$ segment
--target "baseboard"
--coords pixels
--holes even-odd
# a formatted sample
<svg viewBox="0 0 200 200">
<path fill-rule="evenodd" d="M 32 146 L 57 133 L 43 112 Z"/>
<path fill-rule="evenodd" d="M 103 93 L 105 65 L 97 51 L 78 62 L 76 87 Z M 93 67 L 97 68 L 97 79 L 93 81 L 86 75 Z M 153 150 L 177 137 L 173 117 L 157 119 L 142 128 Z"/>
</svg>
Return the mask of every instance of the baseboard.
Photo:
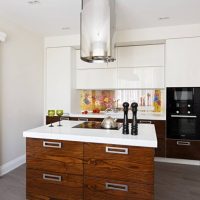
<svg viewBox="0 0 200 200">
<path fill-rule="evenodd" d="M 200 166 L 200 161 L 198 160 L 193 160 L 179 159 L 167 158 L 155 157 L 154 161 L 159 162 L 171 163 L 176 164 L 182 164 L 191 165 Z"/>
<path fill-rule="evenodd" d="M 23 155 L 19 157 L 6 163 L 1 166 L 0 167 L 0 176 L 2 176 L 15 169 L 26 162 L 26 157 L 27 156 Z"/>
</svg>

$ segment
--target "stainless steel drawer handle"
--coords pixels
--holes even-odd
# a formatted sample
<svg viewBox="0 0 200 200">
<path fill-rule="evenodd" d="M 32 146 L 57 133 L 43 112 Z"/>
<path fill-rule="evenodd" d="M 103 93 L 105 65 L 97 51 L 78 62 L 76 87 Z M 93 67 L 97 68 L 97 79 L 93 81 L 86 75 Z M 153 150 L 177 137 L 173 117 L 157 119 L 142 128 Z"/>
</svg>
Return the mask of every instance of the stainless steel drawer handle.
<svg viewBox="0 0 200 200">
<path fill-rule="evenodd" d="M 128 152 L 128 148 L 124 148 L 112 147 L 106 147 L 106 153 L 119 154 L 126 154 L 127 156 Z"/>
<path fill-rule="evenodd" d="M 88 118 L 78 118 L 78 121 L 89 121 Z"/>
<path fill-rule="evenodd" d="M 191 142 L 177 141 L 177 145 L 184 146 L 190 146 L 191 144 Z"/>
<path fill-rule="evenodd" d="M 116 190 L 123 191 L 127 192 L 128 190 L 128 186 L 127 185 L 119 184 L 110 183 L 106 183 L 106 189 L 111 190 Z"/>
<path fill-rule="evenodd" d="M 48 148 L 62 148 L 62 143 L 60 142 L 55 142 L 43 141 L 43 147 Z"/>
<path fill-rule="evenodd" d="M 140 120 L 139 123 L 151 124 L 152 122 L 153 121 Z"/>
<path fill-rule="evenodd" d="M 197 118 L 197 116 L 195 115 L 171 115 L 172 118 Z"/>
<path fill-rule="evenodd" d="M 43 179 L 46 180 L 52 181 L 61 182 L 62 181 L 62 177 L 60 176 L 48 174 L 43 174 Z"/>
</svg>

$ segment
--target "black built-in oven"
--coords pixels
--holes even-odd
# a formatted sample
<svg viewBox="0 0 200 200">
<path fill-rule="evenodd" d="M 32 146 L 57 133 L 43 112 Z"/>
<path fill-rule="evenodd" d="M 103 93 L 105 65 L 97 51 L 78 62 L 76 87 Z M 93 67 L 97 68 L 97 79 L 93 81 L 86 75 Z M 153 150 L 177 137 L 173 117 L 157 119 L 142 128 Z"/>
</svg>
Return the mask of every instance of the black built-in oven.
<svg viewBox="0 0 200 200">
<path fill-rule="evenodd" d="M 196 87 L 182 87 L 180 88 L 167 88 L 167 137 L 170 138 L 177 139 L 181 139 L 200 140 L 200 88 Z"/>
</svg>

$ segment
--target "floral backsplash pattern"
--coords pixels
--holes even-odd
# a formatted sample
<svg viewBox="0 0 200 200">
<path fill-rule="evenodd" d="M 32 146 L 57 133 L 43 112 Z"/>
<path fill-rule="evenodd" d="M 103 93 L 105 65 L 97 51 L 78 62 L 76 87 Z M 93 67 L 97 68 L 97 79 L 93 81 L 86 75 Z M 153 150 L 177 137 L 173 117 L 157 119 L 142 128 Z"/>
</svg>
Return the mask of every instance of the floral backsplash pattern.
<svg viewBox="0 0 200 200">
<path fill-rule="evenodd" d="M 97 108 L 101 110 L 102 111 L 106 110 L 108 108 L 112 108 L 117 106 L 117 103 L 119 108 L 122 108 L 122 104 L 126 101 L 130 103 L 135 102 L 137 102 L 139 106 L 138 109 L 139 111 L 150 112 L 154 112 L 158 113 L 162 112 L 163 108 L 162 103 L 163 105 L 163 91 L 161 90 L 84 90 L 80 91 L 80 106 L 82 111 L 91 111 Z"/>
<path fill-rule="evenodd" d="M 82 111 L 85 110 L 91 111 L 96 108 L 100 109 L 102 111 L 106 110 L 108 108 L 112 108 L 113 106 L 115 96 L 115 92 L 113 91 L 108 91 L 90 90 L 82 90 L 80 95 L 81 103 L 81 109 Z"/>
</svg>

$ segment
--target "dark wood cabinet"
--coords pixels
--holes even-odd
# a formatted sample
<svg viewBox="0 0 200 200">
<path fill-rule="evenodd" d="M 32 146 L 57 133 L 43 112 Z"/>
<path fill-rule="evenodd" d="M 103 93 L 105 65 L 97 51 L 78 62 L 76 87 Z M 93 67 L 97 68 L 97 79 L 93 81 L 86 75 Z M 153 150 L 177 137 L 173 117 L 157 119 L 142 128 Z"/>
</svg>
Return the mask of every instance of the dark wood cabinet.
<svg viewBox="0 0 200 200">
<path fill-rule="evenodd" d="M 132 182 L 118 181 L 111 179 L 106 178 L 106 179 L 101 178 L 89 177 L 84 177 L 84 199 L 91 200 L 110 200 L 114 199 L 121 200 L 153 200 L 153 189 L 154 191 L 153 185 L 149 185 L 137 183 Z"/>
<path fill-rule="evenodd" d="M 84 174 L 83 173 L 83 143 L 79 142 L 71 142 L 52 140 L 32 139 L 28 138 L 27 141 L 27 150 L 26 148 L 27 156 L 27 167 L 32 169 L 41 170 L 46 170 L 54 172 L 65 173 L 80 175 Z"/>
<path fill-rule="evenodd" d="M 87 176 L 97 177 L 104 178 L 109 178 L 115 180 L 122 180 L 131 182 L 131 181 L 139 183 L 153 184 L 154 159 L 154 148 L 134 147 L 128 147 L 117 145 L 113 145 L 85 143 L 84 146 L 84 174 Z"/>
<path fill-rule="evenodd" d="M 53 199 L 74 200 L 82 200 L 83 198 L 83 176 L 80 176 L 68 174 L 62 174 L 54 172 L 50 172 L 46 170 L 44 171 L 29 169 L 27 169 L 27 199 L 30 200 Z"/>
<path fill-rule="evenodd" d="M 38 139 L 33 139 L 27 138 L 27 199 L 32 200 L 48 200 L 52 199 L 63 200 L 109 200 L 113 199 L 126 200 L 153 200 L 154 188 L 154 148 L 123 146 L 119 145 L 97 144 L 54 140 Z"/>
<path fill-rule="evenodd" d="M 196 160 L 200 160 L 200 141 L 182 140 L 171 139 L 167 139 L 167 158 L 174 158 L 187 159 Z"/>
</svg>

